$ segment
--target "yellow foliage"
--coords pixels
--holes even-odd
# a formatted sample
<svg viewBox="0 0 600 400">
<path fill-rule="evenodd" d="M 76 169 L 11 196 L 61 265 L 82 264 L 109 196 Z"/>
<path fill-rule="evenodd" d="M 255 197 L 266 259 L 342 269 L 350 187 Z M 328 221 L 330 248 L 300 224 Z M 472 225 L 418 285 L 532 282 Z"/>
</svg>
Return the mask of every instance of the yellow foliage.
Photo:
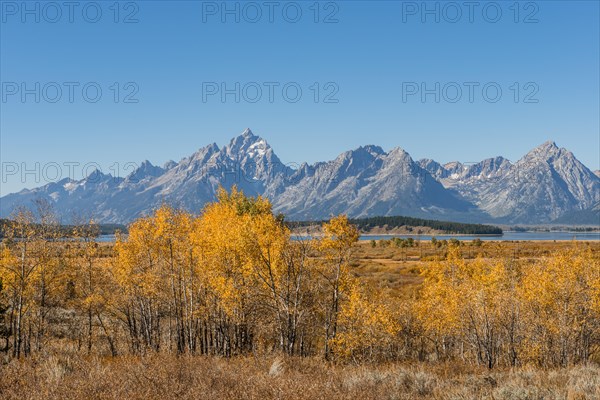
<svg viewBox="0 0 600 400">
<path fill-rule="evenodd" d="M 362 286 L 358 282 L 354 281 L 349 292 L 347 300 L 340 313 L 339 320 L 340 330 L 332 341 L 335 354 L 342 358 L 358 360 L 371 359 L 385 359 L 390 347 L 395 341 L 400 330 L 399 319 L 393 311 L 395 300 L 375 291 Z"/>
<path fill-rule="evenodd" d="M 113 248 L 95 243 L 93 222 L 77 228 L 68 242 L 57 241 L 51 217 L 38 228 L 32 222 L 31 215 L 23 213 L 12 223 L 0 250 L 0 333 L 7 329 L 14 356 L 34 348 L 41 349 L 53 329 L 79 346 L 86 340 L 88 352 L 107 345 L 113 355 L 128 348 L 133 353 L 160 351 L 227 355 L 277 350 L 290 355 L 324 354 L 327 359 L 369 361 L 398 359 L 439 360 L 455 358 L 488 366 L 567 365 L 597 358 L 600 342 L 600 262 L 597 252 L 574 245 L 569 249 L 540 258 L 538 253 L 519 260 L 503 258 L 500 245 L 485 245 L 495 251 L 469 260 L 462 258 L 461 249 L 471 251 L 469 247 L 448 244 L 446 259 L 422 265 L 422 285 L 410 299 L 402 301 L 377 286 L 364 286 L 353 276 L 356 244 L 360 233 L 345 216 L 336 216 L 323 225 L 323 236 L 308 240 L 294 240 L 282 218 L 274 215 L 268 199 L 247 197 L 235 187 L 230 192 L 219 190 L 216 202 L 207 205 L 198 216 L 165 205 L 130 224 L 128 236 L 119 235 Z M 390 249 L 370 249 L 376 252 L 394 252 Z"/>
</svg>

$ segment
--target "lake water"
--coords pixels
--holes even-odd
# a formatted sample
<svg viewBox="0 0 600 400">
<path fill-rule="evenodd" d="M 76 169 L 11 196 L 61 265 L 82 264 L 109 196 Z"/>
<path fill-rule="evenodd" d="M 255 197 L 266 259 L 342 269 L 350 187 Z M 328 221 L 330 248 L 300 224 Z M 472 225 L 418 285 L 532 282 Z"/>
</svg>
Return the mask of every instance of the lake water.
<svg viewBox="0 0 600 400">
<path fill-rule="evenodd" d="M 507 231 L 502 235 L 417 235 L 362 235 L 360 240 L 371 240 L 390 239 L 395 237 L 400 238 L 412 238 L 416 240 L 429 241 L 433 237 L 440 240 L 455 238 L 459 240 L 470 241 L 478 238 L 484 241 L 551 241 L 555 240 L 560 241 L 566 240 L 587 241 L 600 241 L 600 232 L 531 232 L 515 232 Z M 115 241 L 115 235 L 101 235 L 98 239 L 99 242 L 111 242 Z M 294 237 L 300 239 L 306 237 L 300 236 Z"/>
</svg>

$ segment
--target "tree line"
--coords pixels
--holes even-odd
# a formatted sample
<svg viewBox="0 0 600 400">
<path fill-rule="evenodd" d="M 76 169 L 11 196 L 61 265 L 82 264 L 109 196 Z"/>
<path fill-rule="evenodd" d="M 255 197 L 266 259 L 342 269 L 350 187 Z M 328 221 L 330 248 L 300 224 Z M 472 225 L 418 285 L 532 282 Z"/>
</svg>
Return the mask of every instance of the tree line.
<svg viewBox="0 0 600 400">
<path fill-rule="evenodd" d="M 94 224 L 96 236 L 103 235 L 112 235 L 118 232 L 125 233 L 127 232 L 127 226 L 120 224 Z M 76 232 L 80 225 L 68 224 L 70 225 L 57 225 L 53 234 L 58 237 L 54 238 L 71 238 L 76 236 Z M 11 225 L 13 222 L 9 219 L 0 219 L 0 239 L 6 237 Z M 48 203 L 41 201 L 37 201 L 36 209 L 39 209 L 39 205 Z"/>
<path fill-rule="evenodd" d="M 419 361 L 457 360 L 494 367 L 500 365 L 567 365 L 587 361 L 600 351 L 600 260 L 591 250 L 577 248 L 534 261 L 495 259 L 463 260 L 459 246 L 449 245 L 446 258 L 428 264 L 422 269 L 423 283 L 413 298 L 402 299 L 382 287 L 369 286 L 353 275 L 352 268 L 359 231 L 345 216 L 338 216 L 323 224 L 323 236 L 297 241 L 281 216 L 274 215 L 268 199 L 247 197 L 234 188 L 230 193 L 220 190 L 217 202 L 207 205 L 199 216 L 165 206 L 129 225 L 129 236 L 119 236 L 114 246 L 94 241 L 98 229 L 93 222 L 78 226 L 70 242 L 51 240 L 59 234 L 59 226 L 47 208 L 35 213 L 22 209 L 10 222 L 0 253 L 0 348 L 8 357 L 24 357 L 47 348 L 65 347 L 86 354 L 98 353 L 111 355 L 161 353 L 216 355 L 225 357 L 274 352 L 295 356 L 318 356 L 335 361 L 375 362 L 396 360 Z"/>
<path fill-rule="evenodd" d="M 416 227 L 426 227 L 452 234 L 487 235 L 500 235 L 503 233 L 502 229 L 496 226 L 489 225 L 433 220 L 402 216 L 380 216 L 364 218 L 350 219 L 351 223 L 356 226 L 362 231 L 368 231 L 374 228 L 387 226 L 390 229 L 405 227 L 411 228 Z M 321 224 L 327 221 L 293 221 L 288 224 L 293 228 L 310 226 L 316 224 Z"/>
</svg>

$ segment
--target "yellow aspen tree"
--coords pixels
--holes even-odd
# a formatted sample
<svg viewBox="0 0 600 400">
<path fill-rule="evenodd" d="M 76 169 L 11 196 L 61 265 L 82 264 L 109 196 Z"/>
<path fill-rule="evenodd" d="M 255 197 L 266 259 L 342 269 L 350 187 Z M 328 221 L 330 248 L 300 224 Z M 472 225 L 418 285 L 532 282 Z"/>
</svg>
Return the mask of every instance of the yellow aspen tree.
<svg viewBox="0 0 600 400">
<path fill-rule="evenodd" d="M 460 318 L 463 329 L 463 335 L 467 342 L 476 353 L 478 361 L 491 369 L 496 365 L 502 348 L 504 331 L 503 326 L 503 320 L 511 311 L 505 302 L 504 294 L 510 291 L 509 279 L 503 262 L 497 260 L 490 262 L 478 258 L 470 263 L 464 263 L 464 267 L 461 271 L 461 288 L 459 292 L 463 300 L 460 304 Z"/>
<path fill-rule="evenodd" d="M 339 327 L 337 335 L 332 341 L 333 351 L 342 359 L 351 359 L 356 362 L 381 360 L 390 359 L 393 355 L 394 344 L 400 331 L 399 318 L 392 310 L 394 303 L 393 299 L 379 291 L 367 288 L 361 285 L 356 279 L 352 279 L 349 285 L 348 297 L 339 315 Z"/>
<path fill-rule="evenodd" d="M 421 273 L 424 280 L 420 292 L 419 301 L 416 307 L 417 317 L 423 327 L 425 335 L 432 344 L 438 358 L 445 358 L 449 356 L 455 343 L 455 338 L 460 334 L 461 324 L 459 310 L 461 305 L 460 290 L 460 283 L 461 270 L 465 267 L 458 248 L 450 247 L 446 261 L 431 262 Z"/>
<path fill-rule="evenodd" d="M 304 351 L 306 329 L 304 325 L 310 316 L 307 308 L 312 307 L 311 280 L 315 278 L 308 255 L 311 247 L 309 243 L 293 242 L 289 231 L 281 218 L 273 215 L 268 199 L 248 197 L 234 187 L 229 194 L 221 189 L 218 195 L 218 201 L 207 206 L 199 219 L 194 230 L 194 248 L 202 270 L 198 274 L 206 288 L 205 298 L 212 299 L 209 313 L 213 324 L 220 326 L 214 334 L 218 337 L 217 342 L 225 340 L 225 348 L 219 350 L 228 354 L 230 346 L 236 351 L 245 351 L 260 346 L 277 349 L 288 354 Z"/>
<path fill-rule="evenodd" d="M 131 347 L 134 352 L 143 351 L 148 348 L 156 350 L 160 349 L 161 338 L 160 325 L 165 306 L 168 301 L 165 285 L 166 278 L 164 272 L 161 268 L 159 257 L 159 244 L 156 240 L 156 229 L 155 220 L 151 217 L 146 217 L 137 220 L 130 225 L 127 240 L 118 237 L 115 246 L 117 255 L 114 275 L 123 297 L 120 309 L 123 321 L 127 327 L 131 341 Z"/>
<path fill-rule="evenodd" d="M 331 355 L 331 341 L 335 339 L 337 333 L 338 319 L 342 297 L 349 275 L 348 271 L 352 250 L 360 236 L 357 228 L 349 222 L 347 216 L 341 215 L 331 219 L 329 222 L 323 225 L 323 236 L 318 244 L 318 248 L 322 254 L 324 261 L 321 273 L 326 282 L 329 301 L 325 300 L 325 324 L 324 355 L 327 360 Z"/>
<path fill-rule="evenodd" d="M 64 264 L 61 259 L 62 246 L 58 240 L 61 235 L 59 223 L 49 201 L 42 199 L 36 199 L 34 203 L 37 217 L 34 226 L 34 241 L 31 247 L 33 255 L 37 260 L 37 266 L 33 273 L 35 290 L 34 301 L 36 311 L 35 326 L 36 333 L 35 338 L 37 351 L 41 349 L 47 333 L 47 318 L 52 309 L 57 306 L 57 296 L 62 284 L 63 273 L 62 268 Z"/>
<path fill-rule="evenodd" d="M 35 235 L 34 218 L 33 213 L 25 208 L 17 209 L 7 227 L 5 244 L 8 248 L 3 253 L 1 276 L 6 290 L 10 293 L 9 305 L 11 318 L 12 353 L 13 357 L 19 358 L 23 353 L 27 354 L 30 346 L 26 343 L 25 328 L 30 321 L 30 313 L 34 300 L 34 289 L 33 284 L 35 271 L 38 266 L 37 261 L 31 254 Z"/>
<path fill-rule="evenodd" d="M 21 278 L 22 274 L 19 268 L 19 261 L 16 255 L 10 249 L 5 242 L 1 245 L 0 252 L 0 303 L 2 308 L 3 326 L 5 343 L 4 347 L 5 351 L 9 350 L 11 336 L 15 339 L 17 332 L 17 319 L 20 302 L 23 301 L 22 291 L 23 291 Z"/>
<path fill-rule="evenodd" d="M 308 259 L 308 254 L 310 247 L 310 242 L 293 241 L 289 230 L 281 219 L 273 215 L 270 209 L 270 205 L 265 204 L 265 211 L 255 215 L 245 215 L 244 217 L 248 222 L 244 235 L 246 239 L 247 256 L 245 262 L 251 266 L 252 275 L 250 278 L 256 291 L 255 297 L 267 300 L 256 304 L 269 319 L 268 324 L 274 325 L 278 338 L 278 348 L 291 356 L 296 351 L 301 351 L 302 343 L 297 341 L 300 327 L 304 322 L 310 297 L 311 288 L 310 284 L 315 275 L 310 272 L 313 265 Z"/>
<path fill-rule="evenodd" d="M 518 279 L 514 266 L 502 260 L 489 261 L 479 257 L 469 262 L 463 259 L 457 246 L 450 245 L 446 261 L 434 263 L 424 270 L 424 281 L 417 311 L 426 332 L 431 339 L 439 356 L 450 357 L 455 351 L 459 351 L 462 357 L 472 354 L 478 362 L 490 368 L 495 366 L 504 352 L 511 365 L 516 365 L 521 331 L 519 306 L 515 296 Z"/>
<path fill-rule="evenodd" d="M 209 346 L 218 353 L 229 356 L 236 352 L 252 349 L 253 341 L 254 319 L 251 291 L 252 266 L 247 260 L 248 243 L 243 232 L 247 229 L 247 216 L 260 214 L 265 206 L 262 202 L 248 199 L 234 187 L 229 194 L 222 188 L 218 194 L 218 201 L 206 206 L 197 224 L 193 235 L 198 260 L 201 260 L 199 275 L 206 286 L 210 303 L 208 336 Z"/>
<path fill-rule="evenodd" d="M 577 249 L 569 249 L 544 258 L 527 269 L 520 292 L 520 296 L 526 310 L 529 329 L 526 340 L 529 357 L 540 365 L 558 365 L 565 366 L 573 362 L 586 361 L 590 357 L 593 345 L 599 340 L 598 333 L 600 318 L 595 307 L 595 296 L 594 287 L 599 274 L 600 263 L 590 252 Z"/>
<path fill-rule="evenodd" d="M 73 241 L 69 243 L 70 252 L 69 257 L 71 261 L 69 265 L 68 282 L 70 289 L 68 304 L 75 309 L 83 323 L 84 329 L 79 329 L 80 335 L 85 334 L 87 352 L 91 354 L 94 344 L 95 330 L 99 330 L 100 334 L 105 338 L 112 356 L 117 354 L 115 335 L 110 328 L 110 319 L 111 307 L 115 293 L 115 284 L 112 274 L 112 259 L 101 256 L 101 246 L 96 240 L 100 229 L 94 221 L 85 222 L 79 223 L 73 228 Z"/>
<path fill-rule="evenodd" d="M 194 352 L 196 347 L 196 317 L 194 312 L 195 302 L 195 284 L 194 257 L 190 237 L 193 221 L 192 217 L 189 213 L 173 209 L 167 206 L 163 206 L 155 212 L 153 217 L 155 226 L 154 241 L 157 246 L 157 262 L 164 278 L 164 292 L 169 294 L 169 318 L 174 318 L 174 327 L 169 327 L 169 337 L 175 336 L 177 353 Z"/>
</svg>

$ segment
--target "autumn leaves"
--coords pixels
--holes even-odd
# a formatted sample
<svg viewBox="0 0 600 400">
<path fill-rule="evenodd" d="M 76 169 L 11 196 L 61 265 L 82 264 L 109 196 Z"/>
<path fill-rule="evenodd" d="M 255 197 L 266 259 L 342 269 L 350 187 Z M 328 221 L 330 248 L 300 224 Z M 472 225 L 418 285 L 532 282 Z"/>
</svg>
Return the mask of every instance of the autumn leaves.
<svg viewBox="0 0 600 400">
<path fill-rule="evenodd" d="M 262 198 L 248 198 L 234 188 L 231 193 L 220 191 L 217 202 L 209 205 L 199 217 L 195 218 L 188 214 L 163 207 L 150 217 L 132 223 L 128 238 L 118 240 L 116 247 L 115 275 L 121 295 L 121 309 L 134 350 L 172 348 L 181 353 L 217 354 L 227 356 L 261 350 L 275 350 L 290 354 L 315 354 L 322 345 L 324 354 L 331 356 L 342 303 L 347 301 L 345 293 L 351 279 L 348 270 L 350 252 L 358 237 L 358 232 L 345 217 L 334 218 L 325 228 L 325 238 L 312 241 L 294 241 L 281 218 L 272 214 L 270 202 Z"/>
<path fill-rule="evenodd" d="M 422 265 L 423 284 L 411 299 L 402 300 L 383 286 L 368 285 L 352 275 L 353 250 L 360 235 L 345 216 L 334 217 L 324 225 L 322 237 L 295 241 L 281 216 L 274 215 L 268 199 L 247 197 L 234 188 L 231 192 L 219 191 L 217 202 L 207 205 L 199 216 L 164 206 L 131 224 L 128 236 L 119 236 L 114 246 L 95 243 L 93 224 L 80 226 L 68 241 L 58 240 L 59 227 L 48 218 L 35 225 L 33 215 L 24 213 L 12 222 L 10 231 L 0 250 L 0 336 L 5 352 L 17 358 L 62 342 L 84 354 L 146 354 L 150 352 L 231 356 L 276 352 L 296 356 L 318 356 L 335 361 L 459 360 L 488 367 L 533 364 L 544 366 L 567 365 L 586 361 L 598 354 L 600 339 L 600 261 L 596 252 L 576 248 L 539 259 L 479 258 L 468 260 L 461 258 L 459 246 L 449 245 L 447 258 Z"/>
<path fill-rule="evenodd" d="M 437 359 L 461 358 L 478 362 L 491 368 L 497 365 L 515 366 L 532 363 L 542 366 L 562 366 L 588 361 L 593 351 L 597 351 L 600 338 L 600 261 L 590 250 L 573 250 L 532 262 L 518 262 L 506 259 L 487 260 L 480 258 L 468 263 L 460 257 L 459 248 L 455 247 L 450 250 L 447 260 L 431 264 L 424 272 L 425 279 L 415 311 L 425 336 L 431 343 L 431 347 Z"/>
</svg>

